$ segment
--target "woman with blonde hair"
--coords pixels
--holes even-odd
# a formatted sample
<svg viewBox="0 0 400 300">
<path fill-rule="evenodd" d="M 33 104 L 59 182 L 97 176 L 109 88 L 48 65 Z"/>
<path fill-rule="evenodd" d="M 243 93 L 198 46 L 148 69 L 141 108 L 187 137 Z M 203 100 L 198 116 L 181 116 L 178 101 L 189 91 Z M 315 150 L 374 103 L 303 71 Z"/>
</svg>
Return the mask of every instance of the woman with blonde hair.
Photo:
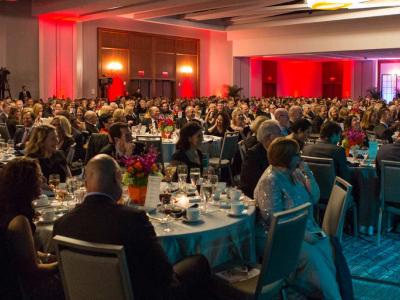
<svg viewBox="0 0 400 300">
<path fill-rule="evenodd" d="M 113 118 L 114 122 L 121 122 L 125 123 L 127 122 L 125 113 L 124 109 L 119 108 L 115 110 L 113 114 Z"/>
<path fill-rule="evenodd" d="M 336 122 L 340 121 L 339 120 L 339 111 L 337 107 L 335 106 L 331 106 L 331 107 L 328 112 L 328 120 Z"/>
<path fill-rule="evenodd" d="M 232 113 L 232 117 L 231 126 L 232 129 L 239 132 L 240 134 L 240 139 L 244 139 L 248 138 L 251 134 L 251 130 L 249 126 L 245 124 L 245 117 L 243 112 L 240 108 L 236 108 Z"/>
<path fill-rule="evenodd" d="M 244 142 L 246 149 L 250 149 L 251 148 L 257 144 L 257 133 L 258 129 L 262 123 L 268 119 L 266 116 L 262 115 L 258 116 L 257 116 L 254 121 L 250 124 L 250 129 L 252 133 L 252 135 L 244 140 Z"/>
<path fill-rule="evenodd" d="M 42 120 L 43 114 L 43 108 L 42 104 L 38 103 L 35 103 L 32 108 L 34 115 L 35 113 L 36 118 L 34 122 L 35 125 L 38 125 L 42 123 L 41 118 Z"/>
<path fill-rule="evenodd" d="M 373 131 L 376 125 L 378 125 L 378 112 L 372 107 L 371 107 L 367 109 L 363 116 L 360 124 L 362 129 L 364 130 Z"/>
<path fill-rule="evenodd" d="M 50 174 L 59 174 L 61 182 L 65 182 L 66 178 L 71 175 L 63 152 L 57 149 L 57 144 L 58 142 L 56 128 L 51 125 L 40 125 L 35 127 L 25 148 L 25 156 L 32 158 L 37 159 L 41 168 L 43 175 L 48 180 Z"/>
<path fill-rule="evenodd" d="M 56 115 L 51 122 L 51 123 L 56 129 L 57 134 L 58 138 L 57 149 L 63 151 L 63 152 L 66 157 L 68 153 L 70 148 L 74 143 L 75 142 L 72 136 L 72 129 L 71 125 L 69 121 L 66 117 L 61 115 Z"/>
</svg>

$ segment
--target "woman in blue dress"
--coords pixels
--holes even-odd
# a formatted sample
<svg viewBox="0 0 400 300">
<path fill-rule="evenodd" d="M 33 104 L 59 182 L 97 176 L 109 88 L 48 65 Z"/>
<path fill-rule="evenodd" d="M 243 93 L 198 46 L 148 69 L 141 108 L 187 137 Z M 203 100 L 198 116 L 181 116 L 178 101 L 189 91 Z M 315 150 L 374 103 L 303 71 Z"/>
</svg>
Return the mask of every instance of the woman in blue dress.
<svg viewBox="0 0 400 300">
<path fill-rule="evenodd" d="M 319 197 L 319 188 L 311 171 L 301 160 L 299 144 L 294 140 L 286 138 L 276 138 L 268 149 L 268 158 L 270 165 L 264 172 L 255 189 L 254 196 L 258 207 L 257 228 L 257 251 L 262 253 L 272 214 L 276 212 L 287 210 L 305 203 L 309 202 L 313 205 L 317 204 Z M 332 248 L 329 239 L 314 220 L 311 206 L 309 211 L 305 235 L 301 250 L 297 268 L 288 279 L 289 285 L 305 296 L 322 299 L 341 299 L 339 288 L 336 279 L 336 269 L 334 264 Z"/>
</svg>

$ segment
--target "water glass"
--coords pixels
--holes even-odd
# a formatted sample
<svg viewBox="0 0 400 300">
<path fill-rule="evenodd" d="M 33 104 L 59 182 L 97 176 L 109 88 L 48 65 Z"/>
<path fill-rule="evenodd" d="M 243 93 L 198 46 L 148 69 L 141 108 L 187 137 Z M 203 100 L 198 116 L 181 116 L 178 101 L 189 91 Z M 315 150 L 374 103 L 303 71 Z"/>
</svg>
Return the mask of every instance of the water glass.
<svg viewBox="0 0 400 300">
<path fill-rule="evenodd" d="M 190 171 L 190 180 L 192 185 L 195 186 L 196 186 L 198 181 L 200 177 L 200 168 L 192 168 Z"/>
<path fill-rule="evenodd" d="M 207 208 L 209 200 L 212 194 L 212 186 L 210 183 L 206 183 L 201 186 L 201 194 L 200 192 L 202 199 L 203 197 L 204 205 L 204 210 L 203 208 L 204 213 L 207 213 Z"/>
</svg>

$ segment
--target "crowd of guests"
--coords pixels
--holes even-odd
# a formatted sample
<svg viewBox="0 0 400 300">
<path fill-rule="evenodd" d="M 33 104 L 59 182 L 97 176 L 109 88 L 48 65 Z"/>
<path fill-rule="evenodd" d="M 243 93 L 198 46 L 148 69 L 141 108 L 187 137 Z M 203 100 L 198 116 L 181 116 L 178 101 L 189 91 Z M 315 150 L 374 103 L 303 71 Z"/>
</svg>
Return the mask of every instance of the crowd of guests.
<svg viewBox="0 0 400 300">
<path fill-rule="evenodd" d="M 133 140 L 131 128 L 141 126 L 148 132 L 155 133 L 159 128 L 161 119 L 171 118 L 179 132 L 179 139 L 172 159 L 191 168 L 203 168 L 203 154 L 200 149 L 204 134 L 224 137 L 226 132 L 238 132 L 240 144 L 245 148 L 243 159 L 238 153 L 234 159 L 240 187 L 247 196 L 255 199 L 258 207 L 256 232 L 258 253 L 262 253 L 272 213 L 289 209 L 307 202 L 315 204 L 319 201 L 319 188 L 307 165 L 301 161 L 301 155 L 333 158 L 337 175 L 350 182 L 351 174 L 341 142 L 348 129 L 362 131 L 388 143 L 379 150 L 378 159 L 400 160 L 399 145 L 393 135 L 400 127 L 400 101 L 396 100 L 388 105 L 382 101 L 366 98 L 355 101 L 334 99 L 296 98 L 229 99 L 214 97 L 195 99 L 177 99 L 172 102 L 168 99 L 158 98 L 150 99 L 122 98 L 110 103 L 104 99 L 49 100 L 43 101 L 3 99 L 0 105 L 0 123 L 4 123 L 15 148 L 22 157 L 8 163 L 0 169 L 0 238 L 2 242 L 0 258 L 10 273 L 1 272 L 1 283 L 6 283 L 9 288 L 4 290 L 4 298 L 19 289 L 21 283 L 34 298 L 43 299 L 50 293 L 52 299 L 63 298 L 62 289 L 57 289 L 57 263 L 54 256 L 36 252 L 33 240 L 35 229 L 32 203 L 47 186 L 50 174 L 59 174 L 62 181 L 84 167 L 87 193 L 84 203 L 57 221 L 54 227 L 54 233 L 89 241 L 124 245 L 136 299 L 212 299 L 211 291 L 207 289 L 211 272 L 206 259 L 201 256 L 190 257 L 173 266 L 168 263 L 166 256 L 157 241 L 153 227 L 144 213 L 116 204 L 121 197 L 121 173 L 117 162 L 120 158 L 145 152 L 145 146 Z M 341 299 L 329 238 L 321 238 L 321 229 L 310 212 L 308 216 L 307 228 L 296 272 L 288 281 L 292 287 L 308 298 Z M 315 143 L 307 143 L 313 134 L 317 136 Z"/>
</svg>

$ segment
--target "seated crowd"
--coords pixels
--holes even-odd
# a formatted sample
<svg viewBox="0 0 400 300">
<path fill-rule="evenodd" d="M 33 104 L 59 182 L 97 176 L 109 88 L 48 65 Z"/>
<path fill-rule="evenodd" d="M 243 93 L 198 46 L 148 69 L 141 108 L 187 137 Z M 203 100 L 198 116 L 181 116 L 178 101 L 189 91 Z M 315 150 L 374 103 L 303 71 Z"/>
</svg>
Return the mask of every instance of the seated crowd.
<svg viewBox="0 0 400 300">
<path fill-rule="evenodd" d="M 160 120 L 171 119 L 180 133 L 172 160 L 203 171 L 203 154 L 200 148 L 205 134 L 223 138 L 227 132 L 238 132 L 241 145 L 245 148 L 243 159 L 237 151 L 232 163 L 235 180 L 231 184 L 237 183 L 245 195 L 255 199 L 257 207 L 256 230 L 257 257 L 262 256 L 272 213 L 286 210 L 308 202 L 316 206 L 320 196 L 319 186 L 306 163 L 302 162 L 301 155 L 333 159 L 336 175 L 351 183 L 351 173 L 341 141 L 349 131 L 364 132 L 366 147 L 371 135 L 386 143 L 378 152 L 377 165 L 384 159 L 400 161 L 399 142 L 393 135 L 400 127 L 400 99 L 387 105 L 382 101 L 366 98 L 355 101 L 334 99 L 300 98 L 260 98 L 240 99 L 212 97 L 196 99 L 177 99 L 173 102 L 164 98 L 145 99 L 121 98 L 112 103 L 104 99 L 47 100 L 19 100 L 5 99 L 0 102 L 0 122 L 5 124 L 8 136 L 20 156 L 0 167 L 0 261 L 5 268 L 0 273 L 0 284 L 6 288 L 0 291 L 0 299 L 20 299 L 16 296 L 22 288 L 33 299 L 63 299 L 63 293 L 57 270 L 58 266 L 55 256 L 36 251 L 34 242 L 35 228 L 32 203 L 48 186 L 50 174 L 59 174 L 61 182 L 84 171 L 87 192 L 84 202 L 55 222 L 53 233 L 86 241 L 121 245 L 125 248 L 135 299 L 213 299 L 215 293 L 210 288 L 210 269 L 206 257 L 199 255 L 186 258 L 174 265 L 170 264 L 156 236 L 153 226 L 144 212 L 118 203 L 122 196 L 120 160 L 125 157 L 142 154 L 147 150 L 145 145 L 133 139 L 132 130 L 140 127 L 143 131 L 154 134 L 159 130 Z M 336 271 L 330 239 L 320 237 L 322 230 L 310 212 L 308 216 L 306 231 L 297 267 L 286 283 L 304 296 L 317 299 L 341 299 L 340 288 L 336 280 Z M 316 133 L 314 144 L 307 142 Z"/>
</svg>

